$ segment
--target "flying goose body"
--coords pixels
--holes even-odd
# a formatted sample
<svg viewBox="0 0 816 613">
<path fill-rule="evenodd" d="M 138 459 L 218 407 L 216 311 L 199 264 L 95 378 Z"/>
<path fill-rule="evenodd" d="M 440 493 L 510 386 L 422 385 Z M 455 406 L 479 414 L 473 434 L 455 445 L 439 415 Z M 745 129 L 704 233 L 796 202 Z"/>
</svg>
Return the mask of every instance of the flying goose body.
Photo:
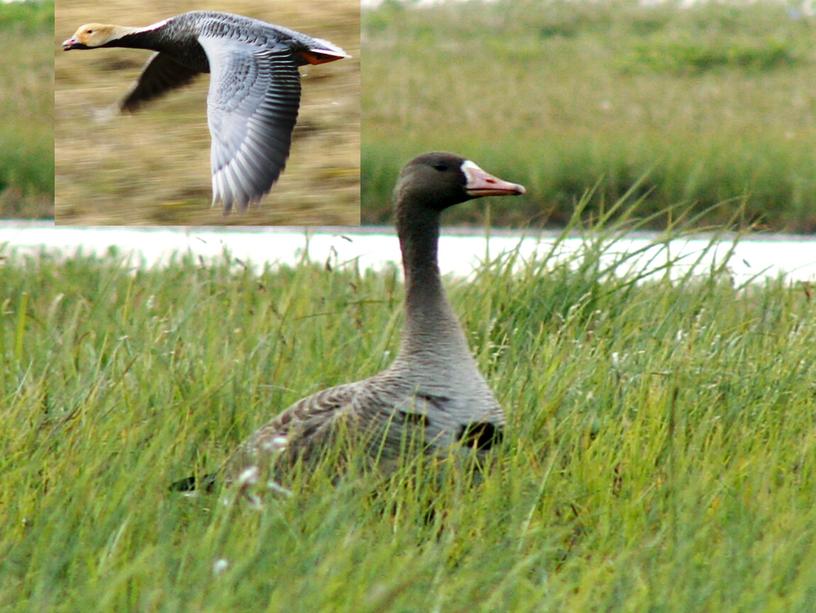
<svg viewBox="0 0 816 613">
<path fill-rule="evenodd" d="M 368 379 L 323 390 L 297 402 L 255 432 L 226 462 L 219 474 L 207 478 L 208 486 L 215 477 L 231 481 L 252 482 L 271 472 L 270 487 L 285 476 L 285 469 L 298 459 L 306 463 L 317 459 L 338 431 L 366 434 L 367 452 L 386 471 L 393 468 L 407 437 L 419 435 L 429 453 L 444 455 L 457 443 L 483 451 L 501 439 L 505 418 L 501 408 L 475 362 L 462 329 L 448 301 L 441 281 L 437 258 L 440 213 L 450 206 L 480 196 L 524 194 L 524 187 L 491 176 L 472 162 L 449 153 L 430 153 L 418 157 L 403 168 L 395 190 L 396 221 L 403 262 L 406 293 L 405 304 L 406 321 L 399 352 L 391 367 Z M 194 479 L 177 482 L 176 489 L 194 489 Z"/>
<path fill-rule="evenodd" d="M 241 209 L 260 200 L 278 179 L 286 164 L 300 101 L 300 78 L 298 66 L 330 62 L 348 57 L 342 49 L 326 41 L 285 28 L 242 16 L 225 13 L 196 11 L 182 14 L 142 28 L 92 23 L 81 26 L 71 38 L 63 42 L 64 50 L 118 47 L 149 49 L 157 52 L 150 58 L 136 84 L 120 103 L 121 111 L 132 111 L 173 89 L 186 85 L 201 73 L 211 73 L 208 97 L 208 124 L 211 135 L 211 158 L 213 205 L 220 201 L 228 212 L 234 205 Z"/>
</svg>

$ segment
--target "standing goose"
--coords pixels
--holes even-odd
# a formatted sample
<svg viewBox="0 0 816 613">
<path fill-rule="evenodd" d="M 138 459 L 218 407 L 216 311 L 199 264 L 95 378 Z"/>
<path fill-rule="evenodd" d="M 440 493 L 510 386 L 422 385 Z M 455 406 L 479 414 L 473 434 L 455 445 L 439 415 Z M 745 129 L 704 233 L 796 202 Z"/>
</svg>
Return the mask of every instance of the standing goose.
<svg viewBox="0 0 816 613">
<path fill-rule="evenodd" d="M 403 168 L 395 190 L 396 222 L 402 255 L 406 293 L 405 304 L 406 321 L 399 352 L 391 366 L 371 378 L 326 389 L 298 401 L 258 430 L 229 457 L 218 475 L 205 476 L 202 485 L 209 488 L 217 478 L 251 485 L 263 475 L 270 475 L 269 487 L 275 489 L 286 468 L 299 458 L 307 464 L 316 460 L 338 431 L 367 434 L 367 451 L 385 472 L 394 467 L 406 436 L 420 435 L 429 453 L 443 455 L 458 442 L 482 452 L 501 439 L 505 416 L 472 357 L 464 334 L 446 296 L 438 267 L 437 250 L 441 212 L 451 206 L 477 197 L 525 194 L 524 186 L 497 179 L 471 162 L 453 154 L 434 152 L 417 157 Z M 188 478 L 172 485 L 177 490 L 195 489 L 195 478 Z"/>
<path fill-rule="evenodd" d="M 242 210 L 261 199 L 271 188 L 283 170 L 290 150 L 291 136 L 297 118 L 300 99 L 300 78 L 298 66 L 330 62 L 348 57 L 342 49 L 326 41 L 247 17 L 225 13 L 196 11 L 182 14 L 142 28 L 92 23 L 81 26 L 71 38 L 63 42 L 63 50 L 117 47 L 149 49 L 157 51 L 149 60 L 135 85 L 120 103 L 120 110 L 130 112 L 173 89 L 188 84 L 200 73 L 211 73 L 208 101 L 208 124 L 212 139 L 211 150 L 213 205 L 221 201 L 227 213 L 235 205 Z"/>
</svg>

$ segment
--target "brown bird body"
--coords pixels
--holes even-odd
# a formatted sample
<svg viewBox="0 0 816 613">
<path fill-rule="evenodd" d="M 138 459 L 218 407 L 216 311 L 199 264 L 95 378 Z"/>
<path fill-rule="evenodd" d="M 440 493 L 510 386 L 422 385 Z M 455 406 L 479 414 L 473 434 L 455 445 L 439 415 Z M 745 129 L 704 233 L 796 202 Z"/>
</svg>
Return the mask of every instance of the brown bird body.
<svg viewBox="0 0 816 613">
<path fill-rule="evenodd" d="M 437 264 L 440 213 L 447 207 L 479 196 L 524 194 L 524 187 L 491 176 L 472 162 L 448 153 L 429 153 L 415 159 L 403 169 L 395 191 L 397 228 L 402 252 L 406 293 L 405 303 L 406 321 L 399 353 L 389 368 L 367 379 L 326 389 L 300 400 L 256 431 L 226 462 L 215 478 L 253 483 L 265 475 L 271 477 L 270 486 L 286 480 L 286 472 L 296 460 L 312 464 L 340 433 L 356 435 L 363 441 L 366 455 L 386 473 L 394 467 L 406 440 L 421 440 L 427 453 L 445 455 L 457 445 L 484 452 L 501 439 L 505 416 L 472 356 L 463 331 L 447 299 Z M 179 482 L 177 489 L 187 489 L 194 480 Z"/>
</svg>

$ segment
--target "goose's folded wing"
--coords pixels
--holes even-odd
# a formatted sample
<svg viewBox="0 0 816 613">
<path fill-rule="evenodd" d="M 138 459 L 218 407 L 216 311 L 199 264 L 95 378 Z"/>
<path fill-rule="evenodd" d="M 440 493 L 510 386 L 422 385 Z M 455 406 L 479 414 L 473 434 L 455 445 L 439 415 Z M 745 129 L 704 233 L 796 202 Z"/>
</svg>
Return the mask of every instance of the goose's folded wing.
<svg viewBox="0 0 816 613">
<path fill-rule="evenodd" d="M 208 99 L 208 121 L 212 139 L 211 149 L 213 204 L 221 200 L 227 212 L 236 204 L 242 210 L 268 192 L 283 170 L 290 150 L 291 136 L 297 117 L 300 100 L 300 78 L 295 60 L 290 49 L 271 50 L 258 48 L 220 38 L 199 37 L 199 41 L 206 53 L 210 64 L 211 78 Z"/>
<path fill-rule="evenodd" d="M 120 103 L 121 110 L 131 112 L 135 111 L 144 104 L 163 95 L 169 91 L 183 86 L 189 83 L 200 73 L 177 62 L 170 55 L 163 53 L 156 53 L 147 62 L 136 84 Z"/>
<path fill-rule="evenodd" d="M 318 433 L 324 434 L 335 421 L 353 408 L 358 385 L 353 384 L 345 384 L 318 392 L 299 401 L 258 430 L 251 438 L 251 444 L 260 447 L 264 447 L 264 443 L 277 437 L 284 436 L 292 442 L 312 440 Z"/>
<path fill-rule="evenodd" d="M 297 402 L 254 432 L 226 461 L 221 471 L 228 481 L 234 481 L 248 467 L 266 464 L 274 458 L 287 462 L 297 458 L 310 459 L 324 450 L 337 432 L 336 427 L 353 411 L 359 384 L 344 384 L 318 392 Z"/>
</svg>

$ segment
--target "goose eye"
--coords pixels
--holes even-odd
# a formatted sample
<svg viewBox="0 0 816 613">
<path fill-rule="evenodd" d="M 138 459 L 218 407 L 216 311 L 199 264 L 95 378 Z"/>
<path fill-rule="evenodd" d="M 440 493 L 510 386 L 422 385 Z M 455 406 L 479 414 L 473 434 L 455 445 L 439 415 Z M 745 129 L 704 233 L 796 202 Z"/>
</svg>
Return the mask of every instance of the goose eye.
<svg viewBox="0 0 816 613">
<path fill-rule="evenodd" d="M 448 170 L 448 165 L 444 163 L 436 163 L 431 166 L 438 171 L 443 172 Z"/>
<path fill-rule="evenodd" d="M 92 34 L 93 32 L 93 30 L 92 29 L 88 29 L 87 31 L 86 29 L 86 34 Z"/>
</svg>

